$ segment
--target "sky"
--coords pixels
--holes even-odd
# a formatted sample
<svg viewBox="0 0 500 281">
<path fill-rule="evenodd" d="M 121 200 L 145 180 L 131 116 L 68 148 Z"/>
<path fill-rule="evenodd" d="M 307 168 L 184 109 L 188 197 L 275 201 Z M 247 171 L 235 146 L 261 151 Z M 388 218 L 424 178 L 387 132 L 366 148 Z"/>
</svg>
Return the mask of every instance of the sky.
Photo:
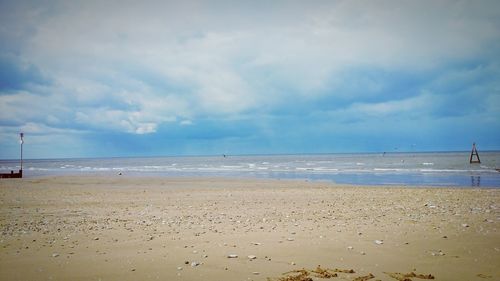
<svg viewBox="0 0 500 281">
<path fill-rule="evenodd" d="M 315 153 L 421 151 L 467 151 L 475 141 L 479 150 L 500 150 L 500 1 L 376 1 L 126 1 L 43 1 L 0 1 L 0 159 L 19 158 L 19 132 L 25 132 L 24 158 L 106 157 L 188 155 Z"/>
</svg>

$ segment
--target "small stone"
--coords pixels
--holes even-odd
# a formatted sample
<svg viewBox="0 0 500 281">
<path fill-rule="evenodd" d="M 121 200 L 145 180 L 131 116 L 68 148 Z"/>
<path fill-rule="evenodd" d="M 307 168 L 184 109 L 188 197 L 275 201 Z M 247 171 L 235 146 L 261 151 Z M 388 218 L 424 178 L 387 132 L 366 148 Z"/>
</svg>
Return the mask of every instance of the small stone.
<svg viewBox="0 0 500 281">
<path fill-rule="evenodd" d="M 177 270 L 183 270 L 183 267 L 177 267 Z"/>
<path fill-rule="evenodd" d="M 444 239 L 448 238 L 446 235 L 441 238 L 446 238 Z"/>
<path fill-rule="evenodd" d="M 61 254 L 57 253 L 54 253 L 53 252 L 52 257 L 57 257 Z"/>
<path fill-rule="evenodd" d="M 96 237 L 92 240 L 99 240 L 99 237 Z"/>
<path fill-rule="evenodd" d="M 191 263 L 191 267 L 195 267 L 200 265 L 200 262 L 194 261 L 192 262 Z"/>
<path fill-rule="evenodd" d="M 184 264 L 188 265 L 190 262 L 189 261 L 185 261 Z"/>
<path fill-rule="evenodd" d="M 352 250 L 355 249 L 351 246 L 348 246 L 347 248 L 348 250 Z"/>
<path fill-rule="evenodd" d="M 375 240 L 374 243 L 378 245 L 382 245 L 383 243 L 383 241 L 381 240 Z"/>
<path fill-rule="evenodd" d="M 229 258 L 238 258 L 238 255 L 236 254 L 230 254 L 226 257 Z"/>
<path fill-rule="evenodd" d="M 248 259 L 253 260 L 257 258 L 255 255 L 250 255 L 249 254 Z"/>
<path fill-rule="evenodd" d="M 294 238 L 287 238 L 287 241 L 294 241 Z"/>
<path fill-rule="evenodd" d="M 363 251 L 361 251 L 360 253 L 361 255 L 365 255 L 367 254 Z"/>
<path fill-rule="evenodd" d="M 259 275 L 261 273 L 259 272 L 252 272 L 253 275 Z"/>
<path fill-rule="evenodd" d="M 292 265 L 296 265 L 296 263 L 294 262 L 289 263 Z"/>
<path fill-rule="evenodd" d="M 465 228 L 469 227 L 469 225 L 465 223 L 461 225 L 463 226 L 461 227 L 465 227 Z"/>
</svg>

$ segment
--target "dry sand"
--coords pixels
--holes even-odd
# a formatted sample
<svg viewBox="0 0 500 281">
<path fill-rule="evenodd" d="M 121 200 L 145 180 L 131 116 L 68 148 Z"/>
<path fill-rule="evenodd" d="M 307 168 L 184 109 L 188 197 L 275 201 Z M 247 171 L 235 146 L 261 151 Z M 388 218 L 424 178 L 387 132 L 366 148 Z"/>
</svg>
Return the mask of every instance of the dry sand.
<svg viewBox="0 0 500 281">
<path fill-rule="evenodd" d="M 318 182 L 209 179 L 52 177 L 54 178 L 0 180 L 0 279 L 5 280 L 267 280 L 276 280 L 301 273 L 282 274 L 290 271 L 302 269 L 314 270 L 319 264 L 323 268 L 352 269 L 355 273 L 338 272 L 332 280 L 363 280 L 355 278 L 372 275 L 372 280 L 397 280 L 386 273 L 403 273 L 432 274 L 436 280 L 500 280 L 500 190 L 374 187 L 342 186 Z M 304 275 L 313 280 L 327 280 L 308 270 Z M 422 280 L 414 277 L 406 277 L 412 280 Z"/>
</svg>

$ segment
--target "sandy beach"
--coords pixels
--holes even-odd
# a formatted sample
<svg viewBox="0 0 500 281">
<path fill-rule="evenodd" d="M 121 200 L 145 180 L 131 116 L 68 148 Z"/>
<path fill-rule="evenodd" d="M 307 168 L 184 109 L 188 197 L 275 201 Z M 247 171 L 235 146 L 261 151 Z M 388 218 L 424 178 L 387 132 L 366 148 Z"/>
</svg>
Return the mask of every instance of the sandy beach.
<svg viewBox="0 0 500 281">
<path fill-rule="evenodd" d="M 0 179 L 0 280 L 264 280 L 351 280 L 422 280 L 427 277 L 436 280 L 500 280 L 500 189 L 417 188 L 344 186 L 320 182 L 261 180 L 117 177 L 110 178 L 98 177 L 49 177 L 33 179 Z"/>
</svg>

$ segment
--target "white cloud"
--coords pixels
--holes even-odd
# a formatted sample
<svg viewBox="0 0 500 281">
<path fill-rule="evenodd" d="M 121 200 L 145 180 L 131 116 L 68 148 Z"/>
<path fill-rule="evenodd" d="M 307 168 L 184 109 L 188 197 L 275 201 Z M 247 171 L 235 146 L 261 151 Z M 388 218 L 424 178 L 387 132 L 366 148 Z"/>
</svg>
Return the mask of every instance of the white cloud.
<svg viewBox="0 0 500 281">
<path fill-rule="evenodd" d="M 429 114 L 434 108 L 433 104 L 437 97 L 433 96 L 429 93 L 424 93 L 417 96 L 408 98 L 401 100 L 396 100 L 384 102 L 368 103 L 355 103 L 346 108 L 334 111 L 335 116 L 341 119 L 345 119 L 342 116 L 350 118 L 354 117 L 360 120 L 365 120 L 373 118 L 381 118 L 394 117 L 399 115 L 403 115 L 407 118 L 414 118 L 418 119 Z"/>
<path fill-rule="evenodd" d="M 190 120 L 182 120 L 180 123 L 180 125 L 184 126 L 188 126 L 193 125 L 193 122 Z"/>
<path fill-rule="evenodd" d="M 402 69 L 420 71 L 442 67 L 449 61 L 474 59 L 478 56 L 491 55 L 488 49 L 500 40 L 499 28 L 500 8 L 498 2 L 451 1 L 330 1 L 271 3 L 266 2 L 232 3 L 213 1 L 148 1 L 144 3 L 116 1 L 60 1 L 46 7 L 36 3 L 13 10 L 14 17 L 2 20 L 1 39 L 14 38 L 17 31 L 23 34 L 22 40 L 16 40 L 20 57 L 37 66 L 54 80 L 52 87 L 44 90 L 43 97 L 26 92 L 0 97 L 1 119 L 23 123 L 45 119 L 54 126 L 74 122 L 81 126 L 143 134 L 155 132 L 161 124 L 178 120 L 193 120 L 208 116 L 232 116 L 260 110 L 272 111 L 303 97 L 314 99 L 327 95 L 343 95 L 330 90 L 345 82 L 339 74 L 351 68 L 368 66 L 391 71 Z M 394 92 L 394 100 L 381 103 L 355 103 L 342 110 L 346 114 L 360 114 L 371 116 L 407 113 L 427 105 L 437 95 L 423 95 L 403 100 Z M 359 87 L 383 87 L 376 81 L 364 81 Z M 164 83 L 159 86 L 147 80 L 151 76 Z"/>
</svg>

